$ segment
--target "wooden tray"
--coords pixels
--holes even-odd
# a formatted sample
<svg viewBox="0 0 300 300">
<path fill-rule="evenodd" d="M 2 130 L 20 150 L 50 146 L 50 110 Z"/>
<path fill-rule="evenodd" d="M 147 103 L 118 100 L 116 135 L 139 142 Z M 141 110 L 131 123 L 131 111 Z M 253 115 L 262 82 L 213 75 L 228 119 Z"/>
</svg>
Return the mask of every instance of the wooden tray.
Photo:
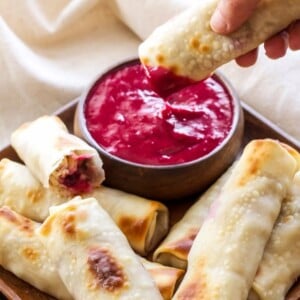
<svg viewBox="0 0 300 300">
<path fill-rule="evenodd" d="M 260 138 L 273 138 L 287 143 L 300 151 L 300 142 L 294 139 L 275 125 L 256 112 L 247 105 L 242 103 L 245 117 L 245 129 L 243 142 L 243 146 L 247 144 L 250 140 Z M 25 282 L 21 280 L 9 272 L 0 267 L 0 299 L 19 300 L 54 300 L 54 298 L 41 292 Z M 171 224 L 174 224 L 183 214 L 193 201 L 193 199 L 183 201 L 171 204 L 167 203 L 170 210 L 170 214 Z M 72 132 L 74 112 L 76 107 L 77 101 L 76 99 L 65 106 L 56 113 L 65 123 Z M 0 159 L 6 157 L 14 160 L 18 160 L 17 156 L 13 149 L 9 146 L 8 146 L 1 151 L 0 152 Z M 285 300 L 300 300 L 300 284 L 296 283 Z"/>
</svg>

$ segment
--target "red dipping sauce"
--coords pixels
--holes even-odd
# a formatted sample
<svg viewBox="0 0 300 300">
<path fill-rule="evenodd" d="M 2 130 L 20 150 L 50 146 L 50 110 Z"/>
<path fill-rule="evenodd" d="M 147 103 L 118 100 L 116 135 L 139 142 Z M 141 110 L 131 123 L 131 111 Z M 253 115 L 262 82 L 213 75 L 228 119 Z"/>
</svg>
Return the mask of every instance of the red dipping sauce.
<svg viewBox="0 0 300 300">
<path fill-rule="evenodd" d="M 154 91 L 146 75 L 144 67 L 139 62 L 133 62 L 111 71 L 98 80 L 88 95 L 84 110 L 87 128 L 96 142 L 109 153 L 123 159 L 137 163 L 151 165 L 171 165 L 185 163 L 203 157 L 217 147 L 227 136 L 231 129 L 233 121 L 233 104 L 231 96 L 222 82 L 215 76 L 210 77 L 205 80 L 187 85 L 178 90 L 173 88 L 171 92 L 160 95 Z"/>
</svg>

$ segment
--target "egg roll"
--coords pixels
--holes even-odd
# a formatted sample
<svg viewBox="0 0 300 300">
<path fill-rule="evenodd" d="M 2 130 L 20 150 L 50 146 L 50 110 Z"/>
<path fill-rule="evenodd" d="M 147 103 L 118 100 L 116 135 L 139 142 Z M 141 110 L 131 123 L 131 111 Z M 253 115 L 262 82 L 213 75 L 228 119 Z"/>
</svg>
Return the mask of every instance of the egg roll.
<svg viewBox="0 0 300 300">
<path fill-rule="evenodd" d="M 81 193 L 90 191 L 95 187 L 99 186 L 104 179 L 104 171 L 102 167 L 102 162 L 96 150 L 79 138 L 69 133 L 64 123 L 57 116 L 43 116 L 31 122 L 26 123 L 22 125 L 12 133 L 11 139 L 11 143 L 18 155 L 28 167 L 34 175 L 46 188 L 50 187 L 54 188 L 61 194 L 77 195 Z"/>
<path fill-rule="evenodd" d="M 148 260 L 144 258 L 140 257 L 141 261 L 143 265 L 150 274 L 154 280 L 164 300 L 171 300 L 171 299 L 184 275 L 184 270 L 172 267 L 167 266 L 154 262 Z"/>
<path fill-rule="evenodd" d="M 96 198 L 101 205 L 109 214 L 127 238 L 130 244 L 135 251 L 142 255 L 147 254 L 157 246 L 157 245 L 167 233 L 169 228 L 169 215 L 168 208 L 160 202 L 150 200 L 121 191 L 103 186 L 101 186 L 93 191 L 89 196 Z"/>
<path fill-rule="evenodd" d="M 137 256 L 130 247 L 126 238 L 110 217 L 94 198 L 81 199 L 79 196 L 70 201 L 60 205 L 51 207 L 49 216 L 37 231 L 39 236 L 64 283 L 75 300 L 108 299 L 152 299 L 162 299 L 159 291 L 149 273 L 145 270 Z"/>
<path fill-rule="evenodd" d="M 187 265 L 187 257 L 194 240 L 203 223 L 206 216 L 209 210 L 209 207 L 218 196 L 222 187 L 225 183 L 231 173 L 232 167 L 231 167 L 197 199 L 195 203 L 188 209 L 182 218 L 175 224 L 173 226 L 167 236 L 155 251 L 153 255 L 153 260 L 162 264 L 175 267 L 177 268 L 186 269 Z"/>
<path fill-rule="evenodd" d="M 188 256 L 188 265 L 187 272 L 175 295 L 173 300 L 186 299 L 220 300 L 218 299 L 243 300 L 247 298 L 266 245 L 280 211 L 281 205 L 297 169 L 297 163 L 293 156 L 277 141 L 266 139 L 264 140 L 252 140 L 245 148 L 231 175 L 221 191 L 218 198 L 214 201 L 204 222 L 194 241 Z"/>
<path fill-rule="evenodd" d="M 218 4 L 219 0 L 204 0 L 199 1 L 165 23 L 155 29 L 153 33 L 139 46 L 139 56 L 142 63 L 148 67 L 161 67 L 168 70 L 177 75 L 189 78 L 196 81 L 202 80 L 210 75 L 220 66 L 241 55 L 246 53 L 255 48 L 262 43 L 268 38 L 284 29 L 295 20 L 300 19 L 300 0 L 260 0 L 252 16 L 236 31 L 227 35 L 221 35 L 216 33 L 211 29 L 210 22 L 211 17 Z"/>
<path fill-rule="evenodd" d="M 38 289 L 47 293 L 59 299 L 63 300 L 72 299 L 48 255 L 44 246 L 35 233 L 35 230 L 41 225 L 16 213 L 8 207 L 0 207 L 0 265 L 20 278 Z"/>
<path fill-rule="evenodd" d="M 290 288 L 300 275 L 300 172 L 297 172 L 294 178 L 293 183 L 290 188 L 286 197 L 283 202 L 280 214 L 272 232 L 271 237 L 265 249 L 263 257 L 256 274 L 249 297 L 249 300 L 283 300 Z"/>
<path fill-rule="evenodd" d="M 60 299 L 72 299 L 61 280 L 59 275 L 51 260 L 47 257 L 48 255 L 44 246 L 39 240 L 35 230 L 40 224 L 22 216 L 8 207 L 2 207 L 0 210 L 0 239 L 1 243 L 0 250 L 0 264 L 20 278 L 37 288 L 46 292 L 51 295 Z M 184 273 L 183 270 L 165 266 L 150 261 L 140 256 L 139 258 L 142 264 L 152 277 L 160 292 L 164 300 L 170 300 Z M 18 240 L 18 244 L 14 246 L 12 251 L 4 252 L 7 247 L 8 250 L 12 240 Z M 37 263 L 37 254 L 42 258 Z M 15 261 L 6 258 L 9 254 Z M 11 237 L 5 235 L 9 231 Z M 33 270 L 33 275 L 30 271 L 28 274 L 27 270 Z M 59 292 L 55 292 L 57 286 Z M 50 287 L 47 280 L 51 283 Z"/>
</svg>

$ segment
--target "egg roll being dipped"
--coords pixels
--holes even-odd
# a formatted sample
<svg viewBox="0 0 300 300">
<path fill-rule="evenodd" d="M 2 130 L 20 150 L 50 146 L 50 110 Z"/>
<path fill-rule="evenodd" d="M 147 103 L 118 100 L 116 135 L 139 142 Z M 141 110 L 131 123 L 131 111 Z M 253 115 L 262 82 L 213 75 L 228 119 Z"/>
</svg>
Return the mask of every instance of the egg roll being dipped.
<svg viewBox="0 0 300 300">
<path fill-rule="evenodd" d="M 154 31 L 139 47 L 139 56 L 143 64 L 147 66 L 149 73 L 154 75 L 157 67 L 170 71 L 176 75 L 186 77 L 192 80 L 198 81 L 207 77 L 220 66 L 239 56 L 248 52 L 256 47 L 270 37 L 284 29 L 295 20 L 300 19 L 300 0 L 261 0 L 251 16 L 238 30 L 228 35 L 221 35 L 214 32 L 210 26 L 210 19 L 220 0 L 203 0 L 193 5 L 157 28 Z M 163 79 L 159 78 L 156 80 L 160 81 Z"/>
<path fill-rule="evenodd" d="M 57 271 L 49 257 L 45 248 L 34 231 L 41 225 L 16 213 L 8 207 L 0 207 L 0 265 L 20 278 L 37 288 L 59 299 L 63 300 L 72 299 L 72 298 L 62 281 Z"/>
<path fill-rule="evenodd" d="M 219 299 L 242 300 L 247 298 L 266 245 L 280 211 L 282 201 L 297 169 L 297 163 L 293 156 L 278 142 L 268 139 L 251 141 L 245 148 L 231 175 L 216 200 L 211 207 L 209 213 L 194 242 L 188 257 L 188 265 L 187 272 L 179 288 L 174 296 L 174 300 L 185 299 L 200 299 L 215 300 Z"/>
<path fill-rule="evenodd" d="M 79 138 L 69 133 L 64 123 L 58 117 L 52 116 L 43 116 L 32 122 L 25 123 L 12 133 L 11 140 L 11 144 L 18 154 L 34 175 L 46 188 L 50 187 L 54 188 L 60 193 L 66 195 L 77 195 L 81 193 L 90 191 L 95 187 L 99 186 L 104 179 L 104 172 L 102 168 L 102 162 L 96 150 Z"/>
<path fill-rule="evenodd" d="M 159 291 L 149 273 L 145 270 L 137 256 L 130 247 L 126 238 L 110 217 L 98 203 L 94 198 L 82 199 L 78 197 L 66 203 L 56 206 L 51 207 L 49 216 L 37 231 L 39 236 L 63 281 L 75 300 L 106 299 L 152 299 L 162 299 Z"/>
<path fill-rule="evenodd" d="M 172 266 L 177 268 L 186 269 L 187 265 L 187 257 L 194 240 L 198 232 L 202 225 L 212 203 L 218 196 L 222 187 L 230 176 L 232 170 L 231 166 L 219 179 L 208 188 L 186 212 L 182 218 L 173 226 L 167 236 L 155 251 L 153 256 L 153 260 L 162 264 Z"/>
</svg>

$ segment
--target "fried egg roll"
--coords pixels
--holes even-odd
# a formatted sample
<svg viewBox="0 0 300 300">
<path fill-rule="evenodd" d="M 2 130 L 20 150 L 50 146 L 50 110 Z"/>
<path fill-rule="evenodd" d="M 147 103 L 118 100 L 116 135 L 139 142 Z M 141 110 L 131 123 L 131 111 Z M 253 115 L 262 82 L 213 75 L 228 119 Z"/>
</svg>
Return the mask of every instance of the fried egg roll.
<svg viewBox="0 0 300 300">
<path fill-rule="evenodd" d="M 167 233 L 169 226 L 169 217 L 168 208 L 160 202 L 147 199 L 107 187 L 102 186 L 95 188 L 89 196 L 94 197 L 109 214 L 124 234 L 135 251 L 142 255 L 149 253 L 161 240 Z M 41 183 L 37 180 L 25 165 L 3 158 L 0 162 L 0 206 L 6 205 L 10 207 L 15 211 L 31 219 L 41 222 L 49 215 L 49 207 L 60 204 L 70 200 L 71 197 L 59 195 L 56 190 L 51 188 L 44 188 Z"/>
<path fill-rule="evenodd" d="M 266 245 L 280 211 L 281 205 L 297 169 L 297 163 L 293 156 L 277 141 L 267 139 L 251 141 L 245 148 L 230 177 L 220 192 L 219 196 L 210 208 L 209 213 L 195 239 L 188 257 L 188 265 L 187 272 L 179 288 L 174 296 L 174 300 L 189 299 L 217 300 L 221 299 L 242 300 L 247 298 Z"/>
<path fill-rule="evenodd" d="M 13 132 L 11 139 L 12 146 L 23 161 L 34 175 L 46 188 L 51 187 L 56 189 L 60 194 L 69 195 L 78 195 L 84 192 L 88 192 L 99 185 L 104 179 L 104 171 L 102 167 L 102 162 L 96 150 L 79 138 L 69 133 L 64 123 L 57 116 L 43 116 L 32 122 L 25 123 Z"/>
</svg>

